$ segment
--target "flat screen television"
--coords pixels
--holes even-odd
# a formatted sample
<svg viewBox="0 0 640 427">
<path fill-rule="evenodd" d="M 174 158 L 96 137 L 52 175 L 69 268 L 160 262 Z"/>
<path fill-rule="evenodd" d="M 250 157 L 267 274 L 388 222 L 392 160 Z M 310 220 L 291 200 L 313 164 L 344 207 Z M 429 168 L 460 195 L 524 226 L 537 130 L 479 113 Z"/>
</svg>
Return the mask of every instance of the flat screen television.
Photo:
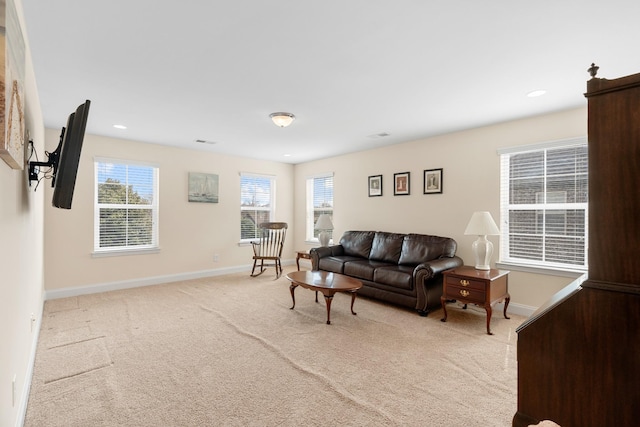
<svg viewBox="0 0 640 427">
<path fill-rule="evenodd" d="M 69 115 L 66 127 L 62 129 L 59 145 L 54 152 L 50 154 L 49 160 L 58 163 L 53 165 L 53 176 L 52 185 L 54 189 L 53 192 L 52 205 L 58 208 L 71 209 L 73 196 L 80 158 L 90 105 L 90 101 L 86 99 L 86 102 L 80 105 L 76 110 Z M 51 158 L 55 155 L 54 159 Z"/>
</svg>

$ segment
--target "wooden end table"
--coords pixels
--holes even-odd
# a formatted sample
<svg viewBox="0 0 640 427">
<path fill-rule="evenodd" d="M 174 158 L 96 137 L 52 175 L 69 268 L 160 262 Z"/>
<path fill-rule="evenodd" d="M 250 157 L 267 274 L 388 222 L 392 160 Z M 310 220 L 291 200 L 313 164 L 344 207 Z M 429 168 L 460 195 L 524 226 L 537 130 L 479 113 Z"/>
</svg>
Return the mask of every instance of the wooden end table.
<svg viewBox="0 0 640 427">
<path fill-rule="evenodd" d="M 324 271 L 297 271 L 286 274 L 286 278 L 291 282 L 290 289 L 293 304 L 291 310 L 295 308 L 295 300 L 294 291 L 298 285 L 316 292 L 316 302 L 318 302 L 317 293 L 319 291 L 323 293 L 326 302 L 327 318 L 326 324 L 331 324 L 330 319 L 330 312 L 331 304 L 334 294 L 338 292 L 350 292 L 352 296 L 351 303 L 351 311 L 353 315 L 357 315 L 353 310 L 357 290 L 362 287 L 362 282 L 356 279 L 336 273 Z"/>
<path fill-rule="evenodd" d="M 476 304 L 485 308 L 487 315 L 486 326 L 487 330 L 487 334 L 492 335 L 490 328 L 490 323 L 492 315 L 492 306 L 496 303 L 503 300 L 505 301 L 503 314 L 506 319 L 510 319 L 507 315 L 507 308 L 510 301 L 510 296 L 508 292 L 508 277 L 509 271 L 496 269 L 484 270 L 478 270 L 470 266 L 464 266 L 443 272 L 443 293 L 441 299 L 444 316 L 441 321 L 446 322 L 447 317 L 446 300 L 457 300 L 464 303 L 464 309 L 467 309 L 467 303 L 471 303 Z"/>
<path fill-rule="evenodd" d="M 300 271 L 300 266 L 299 261 L 301 258 L 304 259 L 311 260 L 311 254 L 307 251 L 297 251 L 296 260 L 297 270 Z"/>
</svg>

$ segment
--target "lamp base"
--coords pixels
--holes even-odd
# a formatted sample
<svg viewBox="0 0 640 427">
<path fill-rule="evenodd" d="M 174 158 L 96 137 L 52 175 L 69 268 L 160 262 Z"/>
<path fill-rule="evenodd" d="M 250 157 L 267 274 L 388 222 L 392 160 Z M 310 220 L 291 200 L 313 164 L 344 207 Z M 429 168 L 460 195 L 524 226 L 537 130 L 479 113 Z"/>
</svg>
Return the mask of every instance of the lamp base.
<svg viewBox="0 0 640 427">
<path fill-rule="evenodd" d="M 472 249 L 475 256 L 475 268 L 479 270 L 490 270 L 490 262 L 493 251 L 493 246 L 492 242 L 488 241 L 485 235 L 480 235 L 476 241 L 472 245 Z"/>
<path fill-rule="evenodd" d="M 329 245 L 330 237 L 330 233 L 327 231 L 321 231 L 318 236 L 319 241 L 321 246 L 323 247 L 327 247 Z"/>
</svg>

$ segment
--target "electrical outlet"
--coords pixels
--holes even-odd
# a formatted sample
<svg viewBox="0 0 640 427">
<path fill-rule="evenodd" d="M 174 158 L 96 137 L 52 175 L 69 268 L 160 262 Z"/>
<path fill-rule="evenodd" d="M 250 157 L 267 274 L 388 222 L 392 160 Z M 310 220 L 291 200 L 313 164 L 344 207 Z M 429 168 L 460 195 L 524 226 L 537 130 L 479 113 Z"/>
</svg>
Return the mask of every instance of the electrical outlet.
<svg viewBox="0 0 640 427">
<path fill-rule="evenodd" d="M 213 259 L 214 262 L 218 262 L 219 260 L 219 256 L 218 254 L 214 254 Z"/>
</svg>

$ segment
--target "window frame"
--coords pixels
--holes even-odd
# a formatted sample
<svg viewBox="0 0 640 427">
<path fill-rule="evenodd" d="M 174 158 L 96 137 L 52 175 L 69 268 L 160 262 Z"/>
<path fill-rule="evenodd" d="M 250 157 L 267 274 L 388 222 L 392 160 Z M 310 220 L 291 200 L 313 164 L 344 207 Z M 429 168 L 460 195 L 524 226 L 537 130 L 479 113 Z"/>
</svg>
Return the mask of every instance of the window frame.
<svg viewBox="0 0 640 427">
<path fill-rule="evenodd" d="M 240 189 L 239 193 L 240 203 L 240 215 L 239 240 L 240 244 L 248 244 L 258 238 L 257 233 L 255 237 L 245 238 L 242 237 L 242 228 L 243 212 L 252 211 L 268 212 L 269 214 L 268 222 L 273 222 L 275 217 L 276 207 L 276 177 L 273 175 L 245 172 L 240 172 Z M 244 192 L 243 185 L 243 178 L 262 179 L 269 181 L 269 207 L 261 208 L 254 206 L 244 206 L 242 201 Z M 257 224 L 255 223 L 257 231 Z"/>
<path fill-rule="evenodd" d="M 315 230 L 316 215 L 316 211 L 323 213 L 328 213 L 333 221 L 334 203 L 334 173 L 332 172 L 310 175 L 306 179 L 306 203 L 305 242 L 313 244 L 319 244 L 318 233 L 319 235 L 320 230 Z M 331 189 L 330 202 L 331 206 L 317 207 L 314 206 L 314 202 L 316 197 L 315 190 L 316 180 L 320 180 L 327 181 L 329 178 L 331 181 Z M 326 201 L 326 197 L 322 199 Z"/>
<path fill-rule="evenodd" d="M 542 193 L 547 195 L 563 192 L 561 191 L 549 192 L 547 186 L 548 178 L 554 176 L 547 173 L 547 151 L 577 147 L 588 149 L 586 136 L 570 139 L 506 148 L 498 150 L 500 157 L 500 253 L 498 267 L 531 272 L 539 272 L 573 277 L 587 271 L 588 267 L 588 157 L 585 172 L 575 172 L 572 176 L 577 177 L 583 175 L 587 180 L 587 192 L 584 202 L 562 202 L 558 200 L 547 201 L 543 199 L 540 201 L 537 192 L 535 203 L 525 204 L 510 203 L 510 191 L 509 184 L 511 180 L 509 162 L 511 156 L 526 153 L 542 152 L 544 156 L 544 173 L 540 176 L 543 182 L 543 189 Z M 542 260 L 535 260 L 518 257 L 510 254 L 510 233 L 509 212 L 518 211 L 536 211 L 536 221 L 539 215 L 538 211 L 547 213 L 555 211 L 575 212 L 582 211 L 584 216 L 584 226 L 581 234 L 576 234 L 575 238 L 584 240 L 584 257 L 582 265 Z M 545 238 L 553 235 L 545 226 L 540 234 L 543 245 L 542 253 L 546 252 Z"/>
<path fill-rule="evenodd" d="M 145 253 L 154 253 L 159 252 L 160 248 L 159 237 L 159 164 L 125 159 L 120 159 L 101 157 L 94 157 L 94 239 L 92 256 L 115 256 Z M 127 167 L 141 167 L 151 169 L 152 177 L 152 202 L 149 204 L 115 204 L 99 203 L 99 169 L 101 164 L 110 164 Z M 101 235 L 100 226 L 100 213 L 101 209 L 125 209 L 150 210 L 152 219 L 151 234 L 151 243 L 143 245 L 128 245 L 108 247 L 100 247 L 100 240 Z M 128 180 L 125 185 L 130 185 Z"/>
</svg>

